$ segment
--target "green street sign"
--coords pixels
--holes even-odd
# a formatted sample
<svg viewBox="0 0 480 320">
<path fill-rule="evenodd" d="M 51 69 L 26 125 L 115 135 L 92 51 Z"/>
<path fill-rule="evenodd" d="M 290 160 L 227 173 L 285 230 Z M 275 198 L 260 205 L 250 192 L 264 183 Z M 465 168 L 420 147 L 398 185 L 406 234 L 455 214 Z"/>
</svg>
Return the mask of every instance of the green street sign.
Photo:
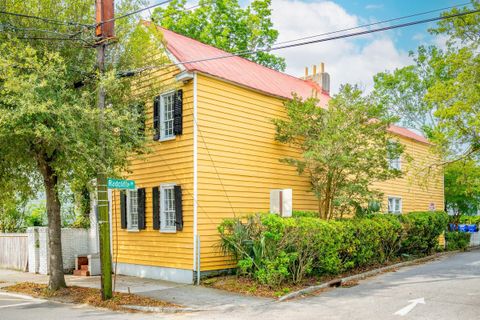
<svg viewBox="0 0 480 320">
<path fill-rule="evenodd" d="M 107 187 L 110 189 L 135 189 L 135 181 L 133 180 L 125 180 L 108 178 L 107 183 Z"/>
</svg>

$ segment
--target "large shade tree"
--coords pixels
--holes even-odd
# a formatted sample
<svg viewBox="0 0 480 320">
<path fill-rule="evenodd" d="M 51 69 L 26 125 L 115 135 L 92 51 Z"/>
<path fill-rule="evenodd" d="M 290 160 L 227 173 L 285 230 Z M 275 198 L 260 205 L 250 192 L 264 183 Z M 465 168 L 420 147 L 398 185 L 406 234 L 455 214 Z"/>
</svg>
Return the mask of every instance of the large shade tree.
<svg viewBox="0 0 480 320">
<path fill-rule="evenodd" d="M 389 168 L 388 157 L 397 158 L 403 151 L 402 145 L 395 142 L 393 137 L 388 134 L 388 127 L 393 119 L 388 116 L 381 105 L 373 103 L 371 98 L 365 95 L 356 87 L 346 85 L 329 101 L 328 108 L 318 107 L 318 100 L 311 98 L 303 101 L 297 97 L 285 103 L 287 119 L 276 119 L 276 140 L 297 147 L 301 150 L 301 156 L 297 158 L 285 158 L 280 160 L 296 167 L 299 174 L 309 177 L 312 191 L 318 199 L 320 217 L 326 219 L 346 213 L 351 213 L 360 208 L 365 208 L 368 202 L 380 202 L 380 192 L 371 187 L 371 183 L 401 176 L 401 171 Z"/>
<path fill-rule="evenodd" d="M 274 29 L 271 19 L 271 0 L 252 0 L 245 8 L 241 7 L 238 0 L 200 0 L 197 8 L 190 10 L 186 0 L 172 0 L 166 8 L 159 8 L 155 9 L 152 19 L 163 27 L 232 53 L 248 52 L 273 46 L 278 37 L 278 31 Z M 246 58 L 263 65 L 277 70 L 284 71 L 286 66 L 284 59 L 267 52 L 257 52 L 240 55 Z"/>
<path fill-rule="evenodd" d="M 448 164 L 445 169 L 445 200 L 447 210 L 456 214 L 476 215 L 480 210 L 480 165 L 475 160 L 469 159 L 462 159 Z"/>
<path fill-rule="evenodd" d="M 446 158 L 436 165 L 445 165 L 445 195 L 447 207 L 455 211 L 468 213 L 478 207 L 480 199 L 476 195 L 475 180 L 464 175 L 469 171 L 475 178 L 480 157 L 480 38 L 480 15 L 479 12 L 440 21 L 437 26 L 429 30 L 432 35 L 446 40 L 445 47 L 432 45 L 419 47 L 416 52 L 411 52 L 414 64 L 389 72 L 382 72 L 375 76 L 375 94 L 390 110 L 394 114 L 399 116 L 404 125 L 414 128 L 422 132 L 435 144 L 435 149 Z M 454 8 L 443 15 L 452 14 L 480 9 L 480 1 L 472 0 L 470 5 L 462 8 Z"/>
<path fill-rule="evenodd" d="M 480 13 L 471 14 L 440 21 L 436 27 L 429 30 L 432 35 L 446 38 L 446 47 L 442 48 L 438 46 L 420 46 L 416 53 L 411 53 L 414 60 L 414 64 L 389 72 L 382 72 L 375 76 L 375 91 L 377 98 L 387 105 L 394 114 L 400 116 L 404 124 L 419 130 L 426 134 L 447 157 L 449 161 L 478 156 L 480 152 L 480 72 L 480 57 L 479 53 L 480 43 Z M 474 0 L 469 7 L 455 8 L 443 14 L 452 14 L 480 9 L 480 1 Z"/>
<path fill-rule="evenodd" d="M 0 138 L 0 182 L 19 181 L 27 175 L 26 184 L 38 177 L 45 191 L 49 232 L 49 271 L 50 275 L 49 288 L 55 290 L 65 286 L 61 248 L 61 203 L 59 194 L 62 184 L 87 183 L 99 172 L 109 175 L 116 175 L 127 167 L 129 156 L 134 152 L 144 152 L 146 140 L 138 122 L 144 118 L 134 107 L 144 96 L 150 96 L 152 90 L 158 90 L 161 84 L 151 81 L 142 90 L 141 94 L 134 94 L 135 78 L 119 78 L 120 71 L 130 70 L 142 67 L 146 57 L 158 54 L 162 56 L 162 38 L 153 25 L 149 27 L 138 24 L 134 16 L 117 21 L 117 42 L 107 47 L 107 72 L 101 76 L 96 69 L 93 30 L 94 2 L 34 0 L 21 2 L 7 1 L 2 3 L 2 10 L 49 18 L 45 20 L 6 15 L 0 15 L 0 22 L 6 31 L 0 37 Z M 107 107 L 101 116 L 96 107 L 97 94 L 100 84 L 107 91 Z M 143 4 L 136 1 L 120 1 L 117 7 L 118 13 L 129 11 Z M 57 40 L 45 39 L 46 35 Z"/>
</svg>

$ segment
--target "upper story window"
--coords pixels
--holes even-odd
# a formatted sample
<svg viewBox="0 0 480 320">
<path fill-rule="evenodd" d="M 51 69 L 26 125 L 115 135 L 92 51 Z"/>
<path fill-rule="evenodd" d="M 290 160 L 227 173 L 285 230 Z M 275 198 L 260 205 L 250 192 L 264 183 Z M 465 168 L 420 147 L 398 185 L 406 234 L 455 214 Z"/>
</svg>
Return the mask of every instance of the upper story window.
<svg viewBox="0 0 480 320">
<path fill-rule="evenodd" d="M 153 141 L 159 141 L 172 140 L 178 135 L 182 135 L 183 131 L 183 89 L 168 92 L 155 97 L 153 103 L 153 126 L 154 132 Z"/>
<path fill-rule="evenodd" d="M 398 142 L 393 141 L 389 141 L 389 146 L 387 146 L 387 154 L 389 166 L 390 169 L 401 170 L 401 156 L 395 152 L 394 151 L 398 146 Z"/>
<path fill-rule="evenodd" d="M 162 94 L 160 101 L 160 108 L 159 112 L 160 116 L 160 140 L 163 140 L 175 137 L 174 130 L 174 110 L 175 92 L 169 92 L 171 93 Z"/>
<path fill-rule="evenodd" d="M 402 213 L 402 199 L 399 197 L 388 197 L 388 213 L 391 213 L 398 214 Z"/>
</svg>

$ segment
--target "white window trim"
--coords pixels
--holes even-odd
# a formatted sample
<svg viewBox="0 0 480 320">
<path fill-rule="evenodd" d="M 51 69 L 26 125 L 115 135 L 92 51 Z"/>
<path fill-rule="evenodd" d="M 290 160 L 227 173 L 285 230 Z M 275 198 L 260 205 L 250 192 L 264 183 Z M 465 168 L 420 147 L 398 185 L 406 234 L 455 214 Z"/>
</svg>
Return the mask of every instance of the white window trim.
<svg viewBox="0 0 480 320">
<path fill-rule="evenodd" d="M 126 190 L 127 198 L 126 204 L 127 216 L 127 231 L 130 232 L 139 232 L 138 219 L 138 189 L 133 189 L 135 190 Z M 130 192 L 137 192 L 137 225 L 136 227 L 132 227 L 131 218 L 130 203 L 131 201 Z"/>
<path fill-rule="evenodd" d="M 177 185 L 176 183 L 164 183 L 166 184 L 161 184 L 160 187 L 159 194 L 160 192 L 159 201 L 160 199 L 159 203 L 160 209 L 159 207 L 160 223 L 160 230 L 158 230 L 162 233 L 176 233 L 177 231 L 176 225 L 173 227 L 165 228 L 164 224 L 165 220 L 163 209 L 162 205 L 164 196 L 163 194 L 163 190 L 169 188 L 167 189 L 171 189 Z"/>
<path fill-rule="evenodd" d="M 389 168 L 391 169 L 395 169 L 400 171 L 402 169 L 402 165 L 401 156 L 400 156 L 396 158 L 390 158 L 388 159 L 389 163 Z M 398 166 L 393 165 L 393 163 L 398 163 Z"/>
<path fill-rule="evenodd" d="M 164 131 L 164 100 L 163 98 L 164 96 L 173 94 L 173 104 L 176 104 L 175 103 L 175 90 L 171 90 L 166 92 L 165 92 L 160 95 L 160 103 L 158 113 L 159 111 L 159 128 L 160 132 L 159 141 L 166 141 L 173 140 L 177 137 L 176 136 L 173 132 L 173 136 L 165 136 Z M 174 109 L 174 105 L 172 106 Z"/>
<path fill-rule="evenodd" d="M 400 155 L 396 158 L 390 158 L 390 155 L 387 154 L 389 169 L 395 169 L 401 171 L 402 167 L 402 162 L 401 155 Z M 397 167 L 392 165 L 392 162 L 397 162 L 398 164 L 398 169 Z M 390 141 L 390 143 L 400 144 L 396 141 Z"/>
<path fill-rule="evenodd" d="M 398 196 L 389 195 L 388 197 L 387 195 L 387 212 L 393 214 L 402 214 L 403 212 L 403 201 L 402 197 Z M 391 199 L 399 199 L 399 212 L 390 212 L 388 206 L 389 208 L 389 201 Z"/>
</svg>

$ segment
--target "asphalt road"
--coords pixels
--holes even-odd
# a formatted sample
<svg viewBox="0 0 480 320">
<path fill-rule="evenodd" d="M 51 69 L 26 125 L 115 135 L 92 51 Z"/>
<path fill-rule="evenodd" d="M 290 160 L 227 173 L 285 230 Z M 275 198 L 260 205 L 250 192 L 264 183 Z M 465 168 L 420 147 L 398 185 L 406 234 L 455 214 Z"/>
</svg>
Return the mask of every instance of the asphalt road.
<svg viewBox="0 0 480 320">
<path fill-rule="evenodd" d="M 408 267 L 395 272 L 388 273 L 362 281 L 359 285 L 348 288 L 336 288 L 319 295 L 282 303 L 270 303 L 249 308 L 233 309 L 222 309 L 186 314 L 137 314 L 110 312 L 83 306 L 76 306 L 18 297 L 2 293 L 0 297 L 0 320 L 75 319 L 255 319 L 261 320 L 302 319 L 447 319 L 480 320 L 480 249 L 446 257 L 426 264 Z"/>
</svg>

